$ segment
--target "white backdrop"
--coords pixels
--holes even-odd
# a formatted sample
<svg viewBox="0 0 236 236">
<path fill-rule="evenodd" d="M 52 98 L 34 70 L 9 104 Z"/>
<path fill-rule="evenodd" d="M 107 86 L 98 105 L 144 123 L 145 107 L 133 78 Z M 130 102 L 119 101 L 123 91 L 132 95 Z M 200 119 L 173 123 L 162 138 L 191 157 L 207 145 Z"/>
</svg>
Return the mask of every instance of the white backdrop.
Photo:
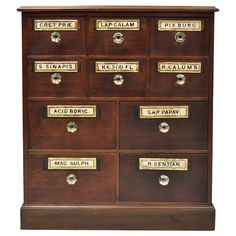
<svg viewBox="0 0 236 236">
<path fill-rule="evenodd" d="M 210 232 L 183 232 L 178 231 L 174 232 L 175 235 L 228 235 L 226 236 L 236 235 L 234 214 L 236 209 L 235 204 L 236 198 L 235 183 L 236 152 L 234 149 L 236 146 L 236 110 L 235 106 L 236 84 L 236 78 L 235 74 L 236 66 L 235 59 L 236 55 L 235 10 L 233 3 L 236 5 L 233 0 L 200 0 L 196 1 L 192 0 L 148 0 L 144 1 L 136 0 L 121 0 L 117 1 L 111 0 L 85 0 L 87 5 L 180 5 L 202 5 L 215 6 L 220 8 L 220 12 L 216 13 L 215 30 L 215 52 L 214 115 L 214 149 L 213 202 L 216 208 L 216 231 Z M 23 5 L 84 5 L 85 1 L 71 0 L 5 0 L 1 2 L 0 24 L 1 28 L 0 43 L 0 72 L 0 101 L 1 105 L 0 110 L 0 133 L 1 137 L 0 148 L 0 200 L 1 204 L 0 211 L 0 235 L 11 234 L 15 236 L 22 235 L 48 235 L 55 232 L 49 231 L 24 231 L 20 230 L 20 207 L 23 202 L 23 182 L 22 151 L 22 104 L 21 91 L 22 87 L 21 82 L 21 17 L 20 13 L 16 12 L 16 8 Z M 173 232 L 167 231 L 161 231 L 157 232 L 153 231 L 146 232 L 142 231 L 71 231 L 57 231 L 56 235 L 82 235 L 86 236 L 92 234 L 99 236 L 104 235 L 132 234 L 137 236 L 145 234 L 154 235 L 172 235 Z"/>
</svg>

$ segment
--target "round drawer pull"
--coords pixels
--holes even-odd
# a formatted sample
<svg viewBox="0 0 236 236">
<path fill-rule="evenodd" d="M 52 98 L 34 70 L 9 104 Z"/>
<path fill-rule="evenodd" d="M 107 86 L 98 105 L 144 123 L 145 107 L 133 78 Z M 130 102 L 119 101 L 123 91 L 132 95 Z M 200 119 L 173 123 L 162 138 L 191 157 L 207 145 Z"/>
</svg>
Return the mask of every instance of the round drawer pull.
<svg viewBox="0 0 236 236">
<path fill-rule="evenodd" d="M 181 85 L 180 86 L 185 84 L 186 80 L 186 79 L 185 75 L 181 74 L 177 74 L 176 77 L 177 81 L 176 82 L 177 85 Z"/>
<path fill-rule="evenodd" d="M 77 181 L 77 176 L 76 175 L 71 173 L 72 174 L 69 174 L 66 178 L 66 182 L 70 185 L 74 185 Z"/>
<path fill-rule="evenodd" d="M 55 84 L 60 84 L 61 82 L 61 75 L 59 73 L 55 73 L 51 75 L 51 79 L 50 77 L 52 83 Z"/>
<path fill-rule="evenodd" d="M 123 84 L 124 83 L 124 79 L 122 75 L 118 74 L 114 76 L 113 80 L 114 84 L 119 86 Z"/>
<path fill-rule="evenodd" d="M 74 122 L 70 122 L 66 125 L 68 126 L 66 127 L 68 132 L 73 133 L 77 131 L 77 124 Z"/>
<path fill-rule="evenodd" d="M 159 126 L 159 131 L 162 133 L 167 133 L 168 132 L 170 128 L 169 124 L 168 124 L 164 122 L 162 122 Z"/>
<path fill-rule="evenodd" d="M 159 184 L 163 186 L 164 186 L 168 185 L 170 180 L 168 176 L 166 175 L 161 175 L 159 178 Z"/>
<path fill-rule="evenodd" d="M 183 43 L 184 42 L 186 37 L 185 33 L 181 32 L 177 32 L 175 35 L 175 38 L 176 42 L 181 43 Z"/>
<path fill-rule="evenodd" d="M 114 34 L 113 37 L 113 42 L 117 44 L 118 44 L 122 43 L 124 39 L 124 35 L 122 33 L 118 32 Z"/>
<path fill-rule="evenodd" d="M 52 42 L 57 43 L 59 43 L 61 40 L 61 34 L 58 32 L 52 32 L 50 37 Z"/>
</svg>

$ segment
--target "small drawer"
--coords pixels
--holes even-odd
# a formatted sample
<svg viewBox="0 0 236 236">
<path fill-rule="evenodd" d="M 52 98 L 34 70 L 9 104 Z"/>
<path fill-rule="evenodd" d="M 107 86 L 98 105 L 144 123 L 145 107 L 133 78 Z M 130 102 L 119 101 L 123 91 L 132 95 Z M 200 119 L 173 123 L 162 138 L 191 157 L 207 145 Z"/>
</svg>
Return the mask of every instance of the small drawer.
<svg viewBox="0 0 236 236">
<path fill-rule="evenodd" d="M 59 55 L 66 54 L 70 55 L 75 54 L 84 55 L 86 54 L 85 39 L 85 19 L 82 17 L 65 17 L 61 15 L 60 17 L 46 17 L 48 16 L 37 18 L 39 17 L 27 17 L 26 27 L 28 36 L 27 39 L 27 53 L 41 55 L 46 54 Z"/>
<path fill-rule="evenodd" d="M 196 202 L 203 203 L 207 201 L 207 155 L 197 154 L 122 154 L 120 156 L 120 193 L 119 197 L 120 201 L 155 202 Z"/>
<path fill-rule="evenodd" d="M 164 97 L 208 97 L 208 61 L 204 60 L 151 60 L 151 96 Z"/>
<path fill-rule="evenodd" d="M 209 56 L 209 20 L 202 18 L 153 18 L 151 21 L 151 55 L 156 56 Z"/>
<path fill-rule="evenodd" d="M 29 148 L 32 149 L 114 149 L 116 146 L 116 106 L 115 102 L 108 102 L 78 101 L 54 101 L 47 100 L 49 101 L 30 101 L 28 109 L 29 111 Z"/>
<path fill-rule="evenodd" d="M 28 96 L 33 97 L 85 97 L 85 86 L 86 66 L 86 62 L 83 60 L 42 60 L 38 59 L 28 61 Z"/>
<path fill-rule="evenodd" d="M 93 97 L 105 96 L 114 97 L 123 97 L 144 96 L 146 95 L 147 73 L 148 69 L 147 66 L 147 62 L 144 60 L 91 60 L 90 63 L 89 89 L 89 95 Z"/>
<path fill-rule="evenodd" d="M 26 195 L 27 203 L 69 203 L 92 202 L 104 202 L 108 201 L 111 202 L 116 200 L 116 173 L 117 169 L 116 164 L 116 155 L 106 153 L 102 154 L 86 153 L 72 154 L 64 153 L 58 154 L 31 154 L 29 157 L 27 166 L 28 170 L 27 186 L 27 193 Z M 95 160 L 96 162 L 91 164 L 91 159 Z M 91 169 L 92 164 L 94 168 Z M 55 159 L 52 162 L 51 159 Z"/>
<path fill-rule="evenodd" d="M 113 17 L 105 18 L 101 16 L 97 18 L 93 17 L 89 18 L 88 47 L 88 53 L 92 55 L 130 55 L 128 54 L 137 55 L 145 55 L 147 52 L 147 38 L 148 34 L 147 25 L 147 19 L 138 17 L 134 18 L 130 17 L 119 17 L 115 18 Z"/>
<path fill-rule="evenodd" d="M 120 149 L 133 149 L 172 150 L 207 150 L 208 105 L 207 102 L 121 102 L 120 109 Z"/>
</svg>

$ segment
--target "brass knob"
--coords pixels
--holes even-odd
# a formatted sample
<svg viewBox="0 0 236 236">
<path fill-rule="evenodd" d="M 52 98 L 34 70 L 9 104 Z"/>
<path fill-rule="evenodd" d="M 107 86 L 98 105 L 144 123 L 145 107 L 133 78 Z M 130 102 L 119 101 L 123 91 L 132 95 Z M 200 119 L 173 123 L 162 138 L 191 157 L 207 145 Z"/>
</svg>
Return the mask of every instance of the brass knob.
<svg viewBox="0 0 236 236">
<path fill-rule="evenodd" d="M 52 73 L 50 80 L 51 78 L 51 82 L 54 84 L 58 84 L 61 83 L 61 75 L 58 73 L 54 73 L 53 75 Z"/>
<path fill-rule="evenodd" d="M 180 86 L 185 84 L 186 80 L 186 79 L 185 75 L 181 74 L 177 74 L 176 77 L 177 81 L 176 82 L 177 85 L 181 85 Z"/>
<path fill-rule="evenodd" d="M 69 122 L 66 127 L 68 132 L 73 133 L 77 131 L 77 123 L 75 122 Z"/>
<path fill-rule="evenodd" d="M 124 79 L 122 75 L 118 74 L 114 76 L 113 80 L 114 84 L 119 86 L 123 84 L 124 83 Z"/>
<path fill-rule="evenodd" d="M 124 39 L 124 35 L 122 33 L 118 32 L 114 34 L 113 37 L 113 42 L 117 44 L 118 44 L 122 43 Z"/>
<path fill-rule="evenodd" d="M 166 175 L 161 175 L 159 178 L 159 184 L 163 186 L 165 186 L 169 184 L 169 177 Z"/>
<path fill-rule="evenodd" d="M 73 173 L 69 174 L 66 178 L 66 182 L 70 185 L 74 185 L 77 181 L 77 176 L 74 174 Z"/>
<path fill-rule="evenodd" d="M 58 32 L 52 32 L 50 37 L 52 42 L 57 43 L 59 43 L 61 40 L 61 34 Z"/>
<path fill-rule="evenodd" d="M 175 35 L 175 38 L 176 42 L 181 43 L 183 43 L 184 42 L 186 37 L 185 33 L 181 32 L 177 32 Z"/>
<path fill-rule="evenodd" d="M 170 128 L 169 124 L 168 124 L 164 122 L 162 122 L 159 126 L 159 131 L 162 133 L 167 133 L 168 132 Z"/>
</svg>

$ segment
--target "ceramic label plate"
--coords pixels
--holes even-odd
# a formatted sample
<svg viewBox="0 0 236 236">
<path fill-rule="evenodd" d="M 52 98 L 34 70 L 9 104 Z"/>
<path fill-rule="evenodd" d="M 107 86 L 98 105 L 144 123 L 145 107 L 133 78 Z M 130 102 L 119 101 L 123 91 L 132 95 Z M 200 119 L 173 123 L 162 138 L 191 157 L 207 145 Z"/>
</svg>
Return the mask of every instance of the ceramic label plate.
<svg viewBox="0 0 236 236">
<path fill-rule="evenodd" d="M 41 72 L 39 73 L 46 72 L 78 72 L 78 62 L 76 61 L 35 61 L 34 64 L 34 71 L 37 72 Z"/>
<path fill-rule="evenodd" d="M 203 29 L 202 21 L 198 20 L 158 20 L 158 30 L 161 31 L 202 31 Z"/>
<path fill-rule="evenodd" d="M 133 61 L 127 62 L 113 62 L 111 61 L 107 62 L 97 61 L 95 67 L 96 65 L 96 73 L 107 73 L 122 72 L 126 72 L 124 73 L 131 72 L 139 72 L 139 62 L 131 62 Z"/>
<path fill-rule="evenodd" d="M 158 62 L 157 64 L 157 68 L 160 73 L 201 73 L 202 71 L 201 67 L 201 62 Z"/>
<path fill-rule="evenodd" d="M 139 158 L 139 169 L 142 170 L 166 170 L 183 171 L 187 171 L 188 169 L 188 159 L 184 159 L 168 158 Z"/>
<path fill-rule="evenodd" d="M 76 31 L 78 30 L 80 26 L 78 20 L 73 20 L 65 19 L 55 20 L 51 19 L 49 20 L 34 20 L 34 30 L 37 31 Z"/>
<path fill-rule="evenodd" d="M 189 118 L 189 106 L 139 106 L 139 117 L 143 119 L 152 119 L 171 118 Z"/>
<path fill-rule="evenodd" d="M 96 30 L 140 30 L 140 20 L 136 19 L 100 19 L 96 20 Z"/>
<path fill-rule="evenodd" d="M 47 117 L 74 117 L 85 118 L 96 117 L 96 105 L 48 105 L 47 108 Z"/>
<path fill-rule="evenodd" d="M 53 157 L 49 157 L 48 160 L 48 170 L 76 170 L 86 170 L 97 169 L 97 165 L 96 158 L 70 158 L 65 157 L 61 158 Z"/>
</svg>

